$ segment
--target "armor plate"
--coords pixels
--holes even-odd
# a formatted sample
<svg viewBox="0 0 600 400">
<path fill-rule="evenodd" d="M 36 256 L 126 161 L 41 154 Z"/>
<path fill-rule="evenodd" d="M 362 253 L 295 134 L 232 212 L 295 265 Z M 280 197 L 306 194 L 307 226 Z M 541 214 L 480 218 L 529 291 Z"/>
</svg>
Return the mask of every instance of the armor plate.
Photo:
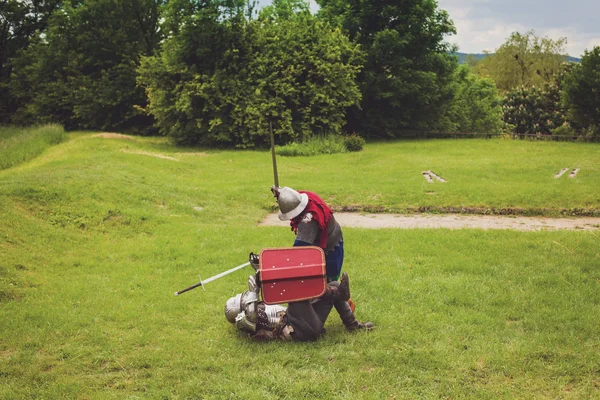
<svg viewBox="0 0 600 400">
<path fill-rule="evenodd" d="M 324 252 L 320 247 L 312 246 L 298 247 L 271 249 L 262 249 L 260 257 L 260 274 L 263 299 L 265 304 L 277 304 L 309 300 L 320 297 L 324 294 L 327 285 Z"/>
</svg>

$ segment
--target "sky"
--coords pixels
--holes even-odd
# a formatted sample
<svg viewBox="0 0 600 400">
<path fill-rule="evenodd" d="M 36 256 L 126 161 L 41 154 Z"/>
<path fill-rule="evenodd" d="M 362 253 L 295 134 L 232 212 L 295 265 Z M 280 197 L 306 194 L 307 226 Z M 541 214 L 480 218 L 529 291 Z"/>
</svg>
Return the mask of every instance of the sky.
<svg viewBox="0 0 600 400">
<path fill-rule="evenodd" d="M 586 49 L 590 50 L 595 46 L 600 46 L 600 25 L 597 21 L 600 16 L 600 0 L 437 0 L 439 8 L 448 12 L 456 27 L 457 34 L 448 37 L 446 41 L 459 45 L 459 52 L 470 53 L 481 53 L 485 50 L 493 52 L 507 40 L 512 32 L 525 33 L 533 29 L 537 36 L 557 40 L 563 37 L 567 37 L 566 54 L 580 58 Z M 307 0 L 312 11 L 316 12 L 319 7 L 314 0 Z M 259 0 L 259 4 L 269 4 L 271 0 Z"/>
<path fill-rule="evenodd" d="M 581 57 L 586 49 L 590 50 L 595 46 L 600 46 L 600 25 L 597 21 L 600 14 L 600 0 L 438 0 L 438 7 L 448 12 L 456 27 L 457 34 L 447 38 L 448 42 L 457 44 L 461 53 L 482 53 L 484 49 L 493 52 L 505 42 L 512 32 L 525 33 L 530 30 L 534 30 L 536 35 L 556 40 L 562 37 L 567 37 L 566 53 L 574 57 Z"/>
</svg>

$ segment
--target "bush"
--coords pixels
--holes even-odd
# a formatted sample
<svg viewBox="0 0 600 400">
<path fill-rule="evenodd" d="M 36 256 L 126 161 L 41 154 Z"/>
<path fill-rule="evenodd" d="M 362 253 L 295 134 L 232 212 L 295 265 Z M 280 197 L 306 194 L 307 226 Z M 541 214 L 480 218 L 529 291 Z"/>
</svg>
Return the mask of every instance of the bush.
<svg viewBox="0 0 600 400">
<path fill-rule="evenodd" d="M 272 6 L 264 8 L 257 19 L 246 18 L 241 8 L 235 7 L 227 11 L 233 17 L 228 17 L 217 1 L 186 18 L 179 25 L 181 29 L 163 42 L 160 53 L 144 59 L 139 70 L 138 82 L 145 88 L 149 101 L 147 111 L 154 116 L 157 126 L 162 134 L 171 136 L 176 142 L 212 146 L 259 147 L 268 144 L 270 128 L 281 144 L 310 137 L 316 132 L 340 133 L 345 124 L 347 108 L 359 104 L 361 94 L 355 78 L 360 69 L 362 53 L 357 45 L 349 40 L 340 29 L 335 29 L 313 15 L 302 2 L 274 2 Z M 179 3 L 169 2 L 167 7 L 177 8 Z"/>
<path fill-rule="evenodd" d="M 552 135 L 563 136 L 576 136 L 577 132 L 566 122 L 564 124 L 552 130 L 551 131 Z"/>
<path fill-rule="evenodd" d="M 455 94 L 445 114 L 445 119 L 440 120 L 440 125 L 450 132 L 487 133 L 500 133 L 503 126 L 502 115 L 501 98 L 493 80 L 486 78 L 482 78 L 470 72 L 469 68 L 463 65 L 456 70 L 455 77 Z"/>
<path fill-rule="evenodd" d="M 323 136 L 315 136 L 300 143 L 296 142 L 291 143 L 284 146 L 276 146 L 276 153 L 282 156 L 311 156 L 321 154 L 328 154 L 343 153 L 347 151 L 344 137 L 337 135 L 333 135 Z M 360 136 L 359 138 L 364 141 Z"/>
<path fill-rule="evenodd" d="M 352 152 L 356 151 L 360 151 L 363 149 L 365 142 L 364 138 L 355 133 L 352 134 L 345 137 L 344 138 L 344 143 L 347 150 Z"/>
<path fill-rule="evenodd" d="M 47 124 L 49 125 L 36 126 L 28 128 L 4 127 L 0 127 L 0 170 L 9 168 L 34 158 L 39 155 L 46 149 L 51 146 L 60 143 L 66 139 L 66 134 L 62 126 L 55 124 Z"/>
<path fill-rule="evenodd" d="M 592 51 L 585 51 L 580 63 L 573 66 L 572 71 L 565 79 L 564 86 L 563 101 L 568 109 L 568 116 L 573 126 L 577 126 L 582 128 L 582 134 L 588 137 L 598 137 L 598 129 L 600 129 L 600 92 L 598 88 L 600 85 L 600 46 L 596 46 Z"/>
<path fill-rule="evenodd" d="M 527 134 L 548 135 L 553 130 L 562 126 L 566 121 L 566 116 L 565 111 L 560 102 L 560 86 L 554 82 L 545 85 L 542 89 L 535 87 L 527 88 L 523 87 L 519 87 L 507 93 L 503 103 L 504 122 L 508 124 L 514 125 L 516 134 Z"/>
</svg>

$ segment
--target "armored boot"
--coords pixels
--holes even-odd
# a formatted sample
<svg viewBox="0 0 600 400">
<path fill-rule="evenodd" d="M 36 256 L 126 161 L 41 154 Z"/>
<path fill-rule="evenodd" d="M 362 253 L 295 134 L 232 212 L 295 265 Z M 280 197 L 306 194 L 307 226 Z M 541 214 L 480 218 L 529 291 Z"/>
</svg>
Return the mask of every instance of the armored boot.
<svg viewBox="0 0 600 400">
<path fill-rule="evenodd" d="M 350 296 L 350 291 L 349 286 L 348 275 L 344 273 L 341 280 L 340 287 L 344 286 L 347 290 L 347 297 L 345 298 L 336 299 L 334 302 L 334 306 L 338 312 L 343 323 L 348 331 L 353 331 L 359 329 L 371 330 L 374 327 L 372 323 L 368 322 L 364 323 L 357 321 L 351 306 L 349 302 Z"/>
<path fill-rule="evenodd" d="M 343 273 L 340 283 L 334 281 L 329 283 L 326 288 L 323 298 L 330 300 L 335 303 L 340 300 L 346 302 L 350 299 L 350 295 L 349 280 L 347 273 Z"/>
<path fill-rule="evenodd" d="M 355 315 L 347 301 L 338 300 L 334 302 L 334 306 L 339 314 L 341 319 L 347 330 L 351 332 L 360 329 L 369 330 L 373 329 L 374 325 L 370 322 L 360 322 L 356 319 Z"/>
</svg>

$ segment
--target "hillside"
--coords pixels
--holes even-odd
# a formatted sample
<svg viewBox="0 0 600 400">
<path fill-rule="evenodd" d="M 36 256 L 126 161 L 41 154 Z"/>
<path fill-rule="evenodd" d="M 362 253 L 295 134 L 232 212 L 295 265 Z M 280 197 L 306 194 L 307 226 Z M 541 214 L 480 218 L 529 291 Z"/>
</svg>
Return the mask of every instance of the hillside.
<svg viewBox="0 0 600 400">
<path fill-rule="evenodd" d="M 456 52 L 455 55 L 457 55 L 459 59 L 459 64 L 463 64 L 466 63 L 466 59 L 468 55 L 473 55 L 478 61 L 490 55 L 493 55 L 493 53 L 488 54 L 482 53 L 466 53 Z M 567 61 L 572 62 L 580 62 L 580 58 L 578 58 L 570 56 L 565 56 Z"/>
</svg>

